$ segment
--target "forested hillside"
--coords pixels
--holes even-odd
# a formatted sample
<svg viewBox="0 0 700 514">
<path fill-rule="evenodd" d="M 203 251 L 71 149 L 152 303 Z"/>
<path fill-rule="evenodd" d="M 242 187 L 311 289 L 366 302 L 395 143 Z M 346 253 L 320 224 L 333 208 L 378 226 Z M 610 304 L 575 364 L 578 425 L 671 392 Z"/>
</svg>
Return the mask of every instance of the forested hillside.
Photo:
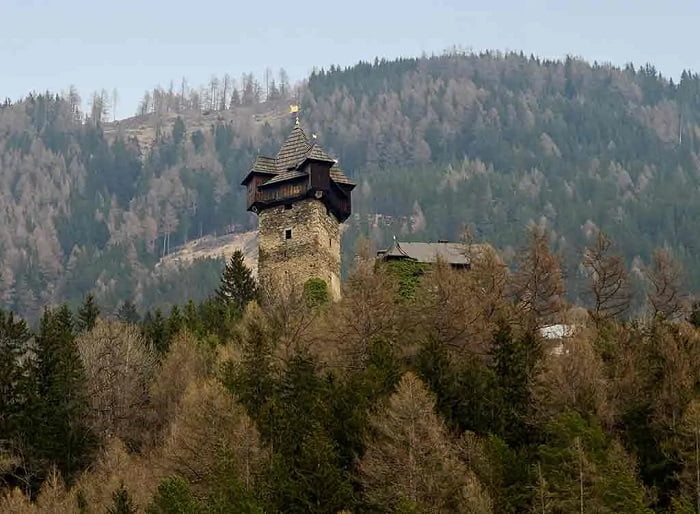
<svg viewBox="0 0 700 514">
<path fill-rule="evenodd" d="M 394 235 L 406 239 L 457 239 L 468 225 L 478 240 L 489 240 L 510 256 L 524 226 L 531 222 L 551 228 L 553 245 L 564 255 L 567 276 L 573 285 L 579 278 L 578 254 L 597 228 L 603 228 L 618 243 L 636 272 L 649 260 L 652 248 L 666 246 L 686 265 L 690 287 L 700 286 L 700 235 L 691 227 L 700 216 L 700 162 L 696 153 L 700 127 L 700 78 L 685 73 L 678 85 L 660 76 L 652 67 L 619 69 L 576 60 L 544 61 L 515 54 L 458 54 L 360 64 L 350 68 L 316 72 L 292 89 L 283 73 L 265 87 L 248 74 L 237 85 L 226 77 L 196 91 L 185 86 L 148 91 L 135 119 L 106 123 L 106 94 L 94 96 L 89 113 L 81 114 L 74 90 L 62 97 L 38 93 L 0 109 L 0 176 L 3 186 L 0 232 L 2 263 L 0 294 L 2 304 L 34 319 L 45 304 L 66 300 L 75 305 L 91 290 L 110 312 L 125 298 L 142 307 L 204 296 L 214 285 L 222 262 L 203 262 L 186 271 L 154 270 L 158 259 L 188 241 L 203 235 L 254 228 L 255 218 L 246 213 L 240 181 L 257 152 L 274 153 L 292 125 L 284 110 L 289 101 L 301 102 L 303 123 L 357 180 L 353 217 L 344 238 L 345 257 L 350 257 L 358 234 L 366 234 L 380 246 Z M 569 287 L 574 298 L 579 288 Z"/>
<path fill-rule="evenodd" d="M 440 263 L 430 267 L 404 262 L 379 264 L 364 243 L 344 284 L 344 298 L 331 303 L 327 289 L 281 282 L 260 291 L 238 252 L 229 260 L 219 286 L 205 302 L 191 302 L 141 319 L 131 303 L 120 308 L 118 319 L 107 319 L 91 295 L 76 312 L 64 305 L 44 312 L 36 329 L 0 310 L 0 510 L 9 514 L 403 513 L 660 513 L 691 514 L 700 500 L 700 396 L 700 315 L 685 321 L 678 267 L 667 251 L 657 251 L 647 273 L 646 316 L 627 322 L 630 297 L 625 265 L 602 233 L 584 253 L 585 268 L 591 271 L 584 287 L 593 307 L 589 311 L 567 304 L 559 258 L 549 249 L 547 233 L 532 227 L 511 274 L 496 254 L 481 247 L 469 272 Z M 553 339 L 540 329 L 555 321 L 570 327 Z"/>
</svg>

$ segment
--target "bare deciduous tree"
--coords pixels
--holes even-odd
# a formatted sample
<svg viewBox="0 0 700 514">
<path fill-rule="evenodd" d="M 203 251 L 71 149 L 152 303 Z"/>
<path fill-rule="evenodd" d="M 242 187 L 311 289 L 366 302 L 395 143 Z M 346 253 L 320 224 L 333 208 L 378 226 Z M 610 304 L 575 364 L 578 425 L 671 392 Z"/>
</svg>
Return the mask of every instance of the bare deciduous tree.
<svg viewBox="0 0 700 514">
<path fill-rule="evenodd" d="M 592 317 L 597 322 L 622 315 L 628 310 L 632 296 L 628 279 L 627 270 L 622 256 L 611 252 L 613 246 L 611 241 L 603 232 L 599 231 L 593 244 L 584 250 L 582 265 L 587 270 L 590 280 L 585 292 L 591 299 L 593 304 Z"/>
<path fill-rule="evenodd" d="M 645 270 L 646 277 L 650 287 L 647 292 L 647 300 L 652 314 L 661 314 L 668 319 L 676 319 L 683 316 L 687 308 L 687 299 L 682 287 L 683 277 L 683 270 L 680 264 L 673 257 L 668 249 L 656 249 L 653 254 L 651 266 Z"/>
<path fill-rule="evenodd" d="M 512 278 L 511 285 L 517 309 L 524 318 L 525 322 L 535 328 L 544 322 L 550 321 L 553 315 L 561 311 L 563 306 L 564 284 L 560 263 L 560 258 L 551 251 L 548 242 L 547 232 L 537 227 L 530 227 L 528 235 L 529 241 L 527 246 L 520 251 L 517 257 L 517 268 Z"/>
<path fill-rule="evenodd" d="M 116 121 L 117 112 L 117 108 L 119 97 L 118 91 L 117 88 L 113 88 L 111 97 L 112 109 L 112 113 L 113 121 Z"/>
<path fill-rule="evenodd" d="M 86 373 L 88 388 L 88 394 L 95 431 L 103 437 L 116 436 L 126 441 L 139 441 L 142 430 L 141 424 L 148 402 L 148 388 L 156 363 L 155 357 L 145 342 L 136 326 L 114 322 L 98 321 L 94 329 L 79 338 L 77 344 Z"/>
</svg>

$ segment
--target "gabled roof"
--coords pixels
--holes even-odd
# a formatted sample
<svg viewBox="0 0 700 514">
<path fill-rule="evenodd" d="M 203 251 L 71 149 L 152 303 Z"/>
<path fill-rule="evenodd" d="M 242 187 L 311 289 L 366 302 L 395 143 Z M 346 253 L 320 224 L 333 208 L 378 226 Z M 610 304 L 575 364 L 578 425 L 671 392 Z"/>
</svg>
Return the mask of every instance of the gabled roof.
<svg viewBox="0 0 700 514">
<path fill-rule="evenodd" d="M 401 242 L 395 241 L 392 247 L 383 252 L 379 252 L 379 257 L 386 258 L 402 259 L 401 258 L 414 260 L 423 263 L 435 263 L 440 259 L 451 265 L 470 265 L 470 260 L 467 254 L 468 248 L 466 244 L 444 242 L 436 243 L 414 242 Z"/>
</svg>

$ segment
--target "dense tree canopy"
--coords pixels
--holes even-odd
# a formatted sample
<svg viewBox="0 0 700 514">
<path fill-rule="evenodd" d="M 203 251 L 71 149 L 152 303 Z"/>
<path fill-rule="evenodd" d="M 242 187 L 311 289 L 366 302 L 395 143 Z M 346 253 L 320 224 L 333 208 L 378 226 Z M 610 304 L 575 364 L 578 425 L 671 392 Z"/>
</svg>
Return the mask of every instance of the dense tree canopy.
<svg viewBox="0 0 700 514">
<path fill-rule="evenodd" d="M 308 288 L 277 288 L 247 302 L 244 310 L 223 311 L 221 294 L 231 279 L 225 272 L 207 300 L 147 311 L 140 321 L 127 304 L 122 321 L 104 319 L 99 303 L 88 295 L 76 313 L 65 305 L 46 310 L 34 328 L 12 315 L 0 311 L 0 429 L 0 512 L 37 512 L 211 512 L 471 512 L 691 512 L 698 503 L 700 328 L 678 316 L 672 319 L 658 310 L 656 281 L 649 283 L 643 317 L 629 321 L 616 309 L 601 317 L 598 302 L 587 309 L 565 303 L 562 289 L 557 309 L 523 309 L 523 277 L 561 277 L 546 231 L 529 231 L 529 243 L 519 250 L 517 271 L 509 273 L 493 262 L 495 256 L 482 250 L 470 270 L 453 270 L 443 263 L 422 266 L 406 288 L 406 274 L 392 265 L 377 263 L 363 249 L 356 258 L 339 302 L 308 302 Z M 554 337 L 541 325 L 562 322 L 570 329 Z M 590 264 L 591 250 L 586 247 L 578 258 Z M 249 278 L 249 270 L 239 261 L 236 273 Z M 591 288 L 599 284 L 599 274 L 586 277 Z M 618 276 L 628 270 L 615 260 Z M 658 266 L 648 273 L 666 276 Z"/>
</svg>

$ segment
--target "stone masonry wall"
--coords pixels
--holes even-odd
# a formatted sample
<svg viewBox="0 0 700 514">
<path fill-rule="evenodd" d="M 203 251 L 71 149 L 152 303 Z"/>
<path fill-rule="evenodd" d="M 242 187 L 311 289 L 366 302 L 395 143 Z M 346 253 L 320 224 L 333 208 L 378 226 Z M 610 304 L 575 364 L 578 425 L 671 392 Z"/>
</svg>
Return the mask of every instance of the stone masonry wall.
<svg viewBox="0 0 700 514">
<path fill-rule="evenodd" d="M 313 198 L 293 202 L 291 210 L 282 205 L 263 210 L 259 215 L 259 242 L 258 275 L 261 285 L 273 284 L 280 280 L 291 280 L 301 285 L 311 278 L 320 278 L 326 281 L 331 295 L 334 299 L 340 298 L 340 277 L 341 263 L 339 222 L 333 214 L 329 213 L 322 202 Z M 291 239 L 285 239 L 285 231 L 291 229 Z"/>
</svg>

